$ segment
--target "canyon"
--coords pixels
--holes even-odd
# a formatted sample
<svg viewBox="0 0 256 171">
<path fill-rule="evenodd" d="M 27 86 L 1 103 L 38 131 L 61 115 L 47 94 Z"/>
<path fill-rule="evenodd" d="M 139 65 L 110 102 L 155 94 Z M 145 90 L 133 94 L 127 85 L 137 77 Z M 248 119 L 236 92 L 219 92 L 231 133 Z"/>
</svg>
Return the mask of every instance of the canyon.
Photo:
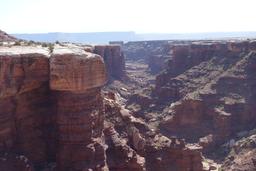
<svg viewBox="0 0 256 171">
<path fill-rule="evenodd" d="M 121 45 L 91 45 L 68 43 L 45 44 L 34 42 L 19 41 L 19 45 L 15 44 L 16 39 L 9 39 L 15 43 L 0 46 L 0 170 L 9 171 L 147 171 L 173 171 L 248 170 L 252 171 L 256 169 L 256 117 L 255 113 L 256 95 L 256 40 L 200 40 L 182 41 L 178 40 L 129 42 Z"/>
</svg>

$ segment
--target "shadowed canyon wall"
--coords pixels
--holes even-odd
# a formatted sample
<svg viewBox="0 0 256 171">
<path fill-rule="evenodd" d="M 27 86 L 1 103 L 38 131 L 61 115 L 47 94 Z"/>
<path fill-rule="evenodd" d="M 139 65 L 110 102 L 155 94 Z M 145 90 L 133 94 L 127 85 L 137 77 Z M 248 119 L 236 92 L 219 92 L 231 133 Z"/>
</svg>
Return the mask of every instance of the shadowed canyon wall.
<svg viewBox="0 0 256 171">
<path fill-rule="evenodd" d="M 121 80 L 121 79 L 125 77 L 125 60 L 123 52 L 121 51 L 121 47 L 118 45 L 97 45 L 95 46 L 94 47 L 94 53 L 98 54 L 103 57 L 106 67 L 108 75 L 109 80 L 112 78 Z"/>
</svg>

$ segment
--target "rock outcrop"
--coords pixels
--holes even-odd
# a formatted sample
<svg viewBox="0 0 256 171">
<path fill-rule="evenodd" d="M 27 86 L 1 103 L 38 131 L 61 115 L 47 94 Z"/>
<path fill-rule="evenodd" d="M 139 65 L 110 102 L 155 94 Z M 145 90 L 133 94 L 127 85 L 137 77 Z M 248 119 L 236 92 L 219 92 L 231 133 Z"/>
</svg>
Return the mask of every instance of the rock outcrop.
<svg viewBox="0 0 256 171">
<path fill-rule="evenodd" d="M 255 135 L 256 130 L 252 130 L 248 132 L 245 132 L 245 135 L 241 138 L 235 141 L 234 139 L 225 144 L 224 148 L 229 151 L 228 155 L 225 159 L 221 168 L 222 170 L 229 171 L 234 171 L 232 170 L 240 171 L 245 170 L 252 171 L 256 170 L 256 133 Z"/>
<path fill-rule="evenodd" d="M 15 160 L 13 156 L 25 155 L 27 163 L 24 169 L 28 170 L 44 168 L 45 163 L 53 162 L 57 162 L 57 170 L 107 170 L 105 154 L 105 145 L 102 131 L 104 118 L 103 101 L 101 95 L 101 88 L 106 82 L 106 73 L 103 60 L 99 55 L 86 52 L 80 49 L 57 46 L 51 54 L 48 48 L 24 46 L 17 47 L 0 47 L 0 121 L 1 125 L 0 130 L 0 152 L 8 155 L 4 160 L 14 165 L 0 163 L 0 168 L 10 170 L 23 170 L 19 160 Z"/>
<path fill-rule="evenodd" d="M 123 52 L 121 51 L 121 47 L 118 45 L 96 45 L 94 48 L 94 53 L 98 54 L 103 57 L 106 67 L 108 75 L 108 79 L 111 80 L 111 78 L 122 80 L 125 76 L 125 61 Z"/>
<path fill-rule="evenodd" d="M 11 151 L 15 149 L 19 154 L 22 154 L 29 158 L 32 162 L 38 165 L 47 160 L 48 156 L 52 156 L 51 154 L 48 155 L 47 147 L 52 139 L 51 133 L 55 132 L 51 129 L 55 129 L 51 126 L 54 117 L 51 111 L 51 103 L 49 85 L 48 87 L 49 79 L 49 57 L 47 49 L 27 47 L 20 48 L 22 47 L 4 48 L 4 47 L 0 49 L 0 83 L 0 100 L 1 132 L 0 136 L 1 142 L 1 151 Z M 45 132 L 47 128 L 50 132 Z M 55 143 L 51 143 L 52 146 Z"/>
<path fill-rule="evenodd" d="M 91 169 L 96 170 L 106 170 L 105 155 L 105 148 L 103 140 L 103 124 L 104 118 L 103 105 L 101 96 L 100 87 L 104 85 L 106 81 L 106 74 L 103 61 L 100 56 L 79 50 L 77 51 L 59 47 L 54 49 L 50 59 L 50 86 L 51 90 L 55 90 L 56 98 L 56 115 L 58 134 L 57 161 L 58 170 L 67 170 L 71 168 L 75 170 L 87 170 Z"/>
<path fill-rule="evenodd" d="M 105 129 L 107 142 L 110 147 L 107 151 L 108 165 L 110 166 L 110 170 L 143 170 L 152 171 L 157 170 L 164 171 L 168 170 L 172 171 L 177 170 L 181 171 L 190 170 L 194 170 L 198 171 L 203 170 L 201 150 L 201 146 L 191 145 L 185 145 L 184 141 L 174 137 L 168 138 L 153 130 L 142 120 L 134 117 L 129 110 L 126 109 L 119 105 L 111 94 L 111 98 L 105 96 L 106 114 L 106 120 Z"/>
</svg>

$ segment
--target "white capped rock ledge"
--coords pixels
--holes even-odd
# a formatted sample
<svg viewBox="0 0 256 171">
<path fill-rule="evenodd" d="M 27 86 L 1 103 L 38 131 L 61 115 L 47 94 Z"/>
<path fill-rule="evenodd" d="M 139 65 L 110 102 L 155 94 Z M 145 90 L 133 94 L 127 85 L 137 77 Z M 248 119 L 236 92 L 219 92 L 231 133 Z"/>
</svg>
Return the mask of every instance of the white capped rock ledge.
<svg viewBox="0 0 256 171">
<path fill-rule="evenodd" d="M 107 80 L 105 67 L 104 62 L 101 56 L 91 53 L 85 51 L 77 48 L 70 49 L 65 47 L 58 47 L 54 49 L 54 50 L 50 59 L 50 88 L 53 90 L 68 91 L 77 92 L 81 92 L 89 89 L 103 86 Z"/>
</svg>

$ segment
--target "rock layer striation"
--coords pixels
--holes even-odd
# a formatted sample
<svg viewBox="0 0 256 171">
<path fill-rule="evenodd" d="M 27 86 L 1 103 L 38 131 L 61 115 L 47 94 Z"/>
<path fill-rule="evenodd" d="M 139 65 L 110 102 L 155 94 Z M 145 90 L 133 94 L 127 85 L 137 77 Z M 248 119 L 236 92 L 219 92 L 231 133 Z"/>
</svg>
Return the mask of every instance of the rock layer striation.
<svg viewBox="0 0 256 171">
<path fill-rule="evenodd" d="M 107 170 L 105 159 L 105 145 L 102 131 L 104 118 L 103 103 L 101 96 L 101 87 L 106 83 L 106 73 L 103 60 L 99 55 L 86 52 L 79 49 L 56 46 L 54 51 L 51 54 L 47 48 L 37 47 L 13 47 L 9 48 L 1 47 L 0 52 L 0 119 L 1 124 L 0 131 L 0 151 L 7 154 L 14 155 L 24 155 L 28 163 L 31 168 L 39 169 L 44 167 L 45 163 L 53 162 L 57 162 L 57 170 Z M 19 165 L 19 160 L 11 160 L 13 165 Z M 0 168 L 10 167 L 0 163 Z"/>
</svg>

